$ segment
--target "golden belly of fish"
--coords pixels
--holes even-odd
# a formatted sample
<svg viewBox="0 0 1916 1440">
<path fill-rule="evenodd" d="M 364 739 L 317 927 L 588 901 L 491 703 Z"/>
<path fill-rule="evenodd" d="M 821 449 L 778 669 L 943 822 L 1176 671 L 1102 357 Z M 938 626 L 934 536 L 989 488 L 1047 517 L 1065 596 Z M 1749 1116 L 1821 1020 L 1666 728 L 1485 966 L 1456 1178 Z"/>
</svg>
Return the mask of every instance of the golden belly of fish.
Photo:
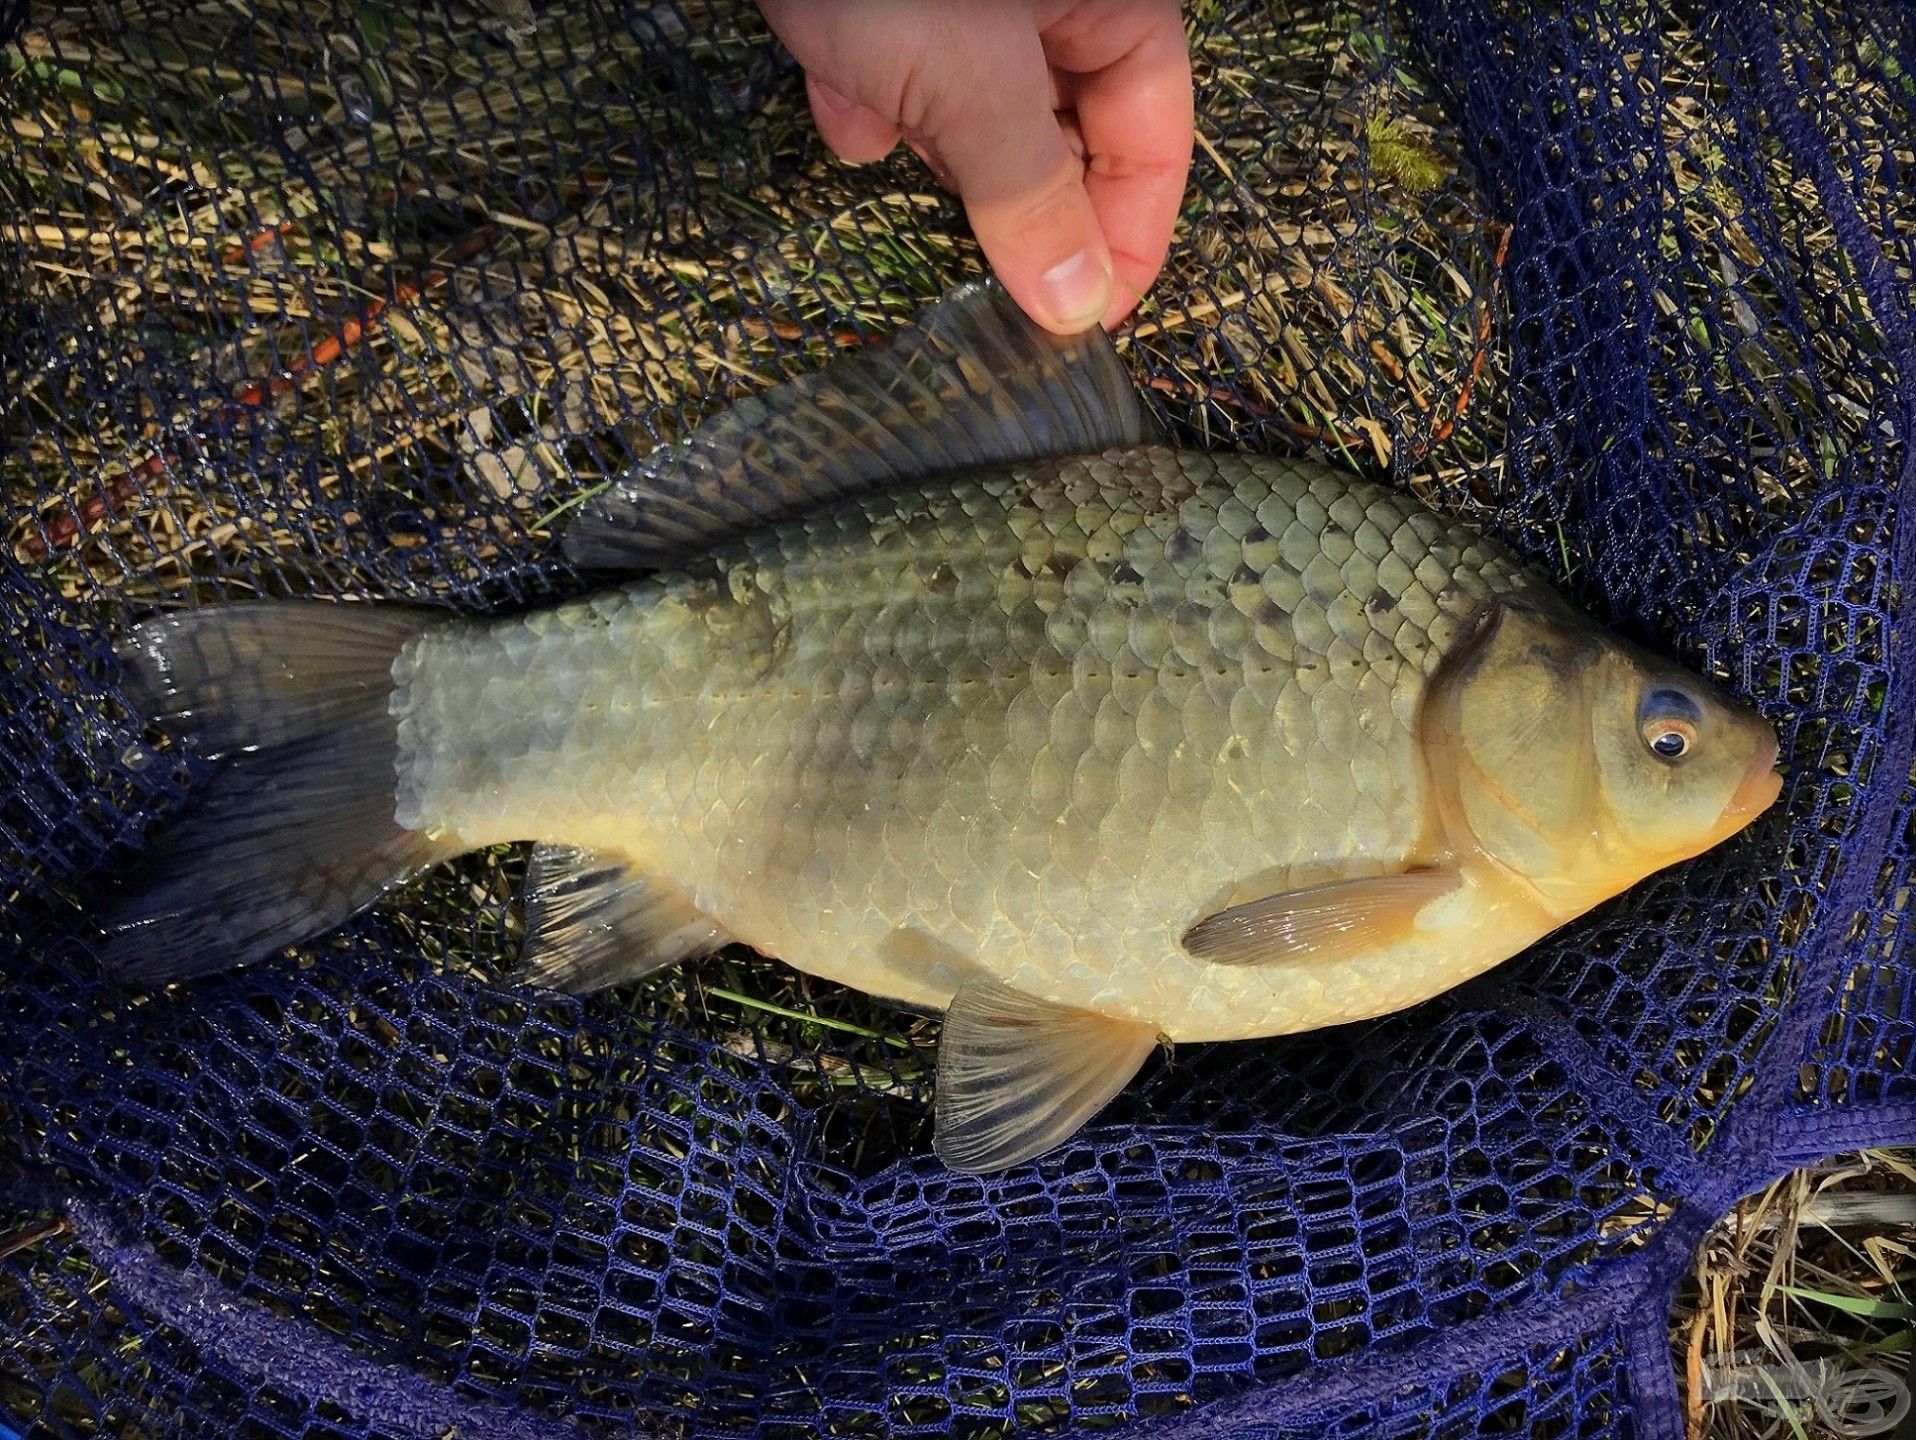
<svg viewBox="0 0 1916 1440">
<path fill-rule="evenodd" d="M 1425 856 L 1436 824 L 1417 721 L 1431 675 L 1484 599 L 1534 584 L 1509 553 L 1391 491 L 1297 461 L 1149 448 L 1020 465 L 866 495 L 738 541 L 678 575 L 626 584 L 523 619 L 445 623 L 411 641 L 398 663 L 399 823 L 458 849 L 531 837 L 617 856 L 681 892 L 729 935 L 812 974 L 912 1005 L 941 1008 L 977 969 L 1036 999 L 1146 1023 L 1176 1041 L 1242 1038 L 1300 1031 L 1402 1009 L 1499 962 L 1549 927 L 1468 886 L 1433 900 L 1417 929 L 1354 959 L 1258 966 L 1195 959 L 1180 940 L 1199 918 L 1256 897 L 1332 881 L 1403 872 Z"/>
</svg>

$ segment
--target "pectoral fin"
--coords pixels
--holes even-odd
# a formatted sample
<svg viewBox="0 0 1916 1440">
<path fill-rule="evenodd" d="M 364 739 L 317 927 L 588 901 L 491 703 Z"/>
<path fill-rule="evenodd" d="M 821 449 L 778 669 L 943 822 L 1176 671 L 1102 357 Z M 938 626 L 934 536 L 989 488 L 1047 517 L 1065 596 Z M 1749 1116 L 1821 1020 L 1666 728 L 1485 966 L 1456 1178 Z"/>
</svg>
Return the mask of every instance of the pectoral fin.
<svg viewBox="0 0 1916 1440">
<path fill-rule="evenodd" d="M 541 845 L 532 854 L 525 889 L 527 933 L 523 954 L 524 979 L 529 983 L 573 993 L 587 993 L 637 978 L 669 965 L 718 949 L 727 939 L 722 929 L 698 911 L 679 888 L 629 868 L 622 859 L 564 846 Z"/>
<path fill-rule="evenodd" d="M 962 984 L 946 1013 L 937 1066 L 935 1152 L 948 1167 L 966 1173 L 996 1172 L 1040 1155 L 1067 1141 L 1133 1077 L 1157 1042 L 1154 1026 L 1050 1004 L 985 977 L 974 977 Z"/>
<path fill-rule="evenodd" d="M 1425 868 L 1399 874 L 1325 884 L 1262 898 L 1210 915 L 1184 934 L 1183 945 L 1194 957 L 1232 966 L 1292 961 L 1335 961 L 1353 958 L 1405 937 L 1414 927 L 1417 915 L 1427 903 L 1457 887 L 1459 876 L 1451 869 Z"/>
</svg>

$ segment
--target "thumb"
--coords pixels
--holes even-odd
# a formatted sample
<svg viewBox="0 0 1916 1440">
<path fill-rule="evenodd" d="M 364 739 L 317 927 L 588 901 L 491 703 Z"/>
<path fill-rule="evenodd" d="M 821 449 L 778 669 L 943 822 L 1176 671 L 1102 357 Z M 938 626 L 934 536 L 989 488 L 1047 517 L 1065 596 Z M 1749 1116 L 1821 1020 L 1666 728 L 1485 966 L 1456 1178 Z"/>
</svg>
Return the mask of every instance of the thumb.
<svg viewBox="0 0 1916 1440">
<path fill-rule="evenodd" d="M 815 122 L 825 143 L 840 159 L 852 164 L 870 163 L 882 159 L 894 148 L 900 137 L 899 127 L 876 112 L 852 100 L 816 77 L 807 74 L 807 91 Z"/>
<path fill-rule="evenodd" d="M 1084 183 L 1084 164 L 1068 144 L 1053 111 L 1049 70 L 1034 32 L 1027 59 L 995 84 L 965 87 L 972 100 L 937 117 L 937 124 L 921 137 L 942 159 L 952 178 L 985 256 L 1010 295 L 1033 320 L 1056 333 L 1075 334 L 1096 325 L 1109 308 L 1113 290 L 1113 262 Z"/>
</svg>

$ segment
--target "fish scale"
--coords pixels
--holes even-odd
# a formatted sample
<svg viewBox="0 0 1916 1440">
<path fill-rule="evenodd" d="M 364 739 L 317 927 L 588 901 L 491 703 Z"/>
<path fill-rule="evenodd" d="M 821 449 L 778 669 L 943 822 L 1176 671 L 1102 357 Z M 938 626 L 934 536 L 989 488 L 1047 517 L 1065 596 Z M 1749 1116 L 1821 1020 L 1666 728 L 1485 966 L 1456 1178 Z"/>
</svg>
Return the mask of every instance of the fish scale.
<svg viewBox="0 0 1916 1440">
<path fill-rule="evenodd" d="M 449 623 L 420 635 L 398 662 L 400 824 L 471 846 L 530 838 L 590 847 L 677 883 L 726 931 L 804 970 L 914 1005 L 943 1006 L 972 965 L 1042 1000 L 1142 1020 L 1178 1040 L 1275 1033 L 1341 1020 L 1395 992 L 1372 975 L 1368 994 L 1300 972 L 1220 966 L 1190 957 L 1178 937 L 1241 881 L 1259 891 L 1393 872 L 1408 863 L 1427 830 L 1416 730 L 1419 697 L 1460 627 L 1488 596 L 1535 584 L 1513 556 L 1398 493 L 1302 462 L 1152 448 L 1016 465 L 868 494 L 731 544 L 673 578 L 642 580 L 530 618 Z"/>
</svg>

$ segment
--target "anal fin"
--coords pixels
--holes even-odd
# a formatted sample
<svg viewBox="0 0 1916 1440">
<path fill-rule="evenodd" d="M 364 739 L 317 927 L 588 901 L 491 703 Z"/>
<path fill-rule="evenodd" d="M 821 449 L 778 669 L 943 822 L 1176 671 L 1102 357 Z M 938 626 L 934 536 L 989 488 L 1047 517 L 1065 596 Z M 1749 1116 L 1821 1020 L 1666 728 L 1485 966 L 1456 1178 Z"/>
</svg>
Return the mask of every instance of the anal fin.
<svg viewBox="0 0 1916 1440">
<path fill-rule="evenodd" d="M 697 910 L 679 887 L 633 869 L 621 858 L 566 846 L 540 845 L 532 855 L 525 887 L 527 935 L 523 951 L 523 981 L 579 995 L 603 989 L 720 948 L 728 938 L 721 927 Z"/>
<path fill-rule="evenodd" d="M 1195 958 L 1231 965 L 1348 960 L 1388 945 L 1410 934 L 1423 907 L 1461 883 L 1455 870 L 1431 867 L 1377 877 L 1329 883 L 1260 898 L 1205 917 L 1183 935 L 1183 945 Z"/>
<path fill-rule="evenodd" d="M 1154 1026 L 1049 1003 L 1013 989 L 990 977 L 974 976 L 960 987 L 946 1013 L 937 1062 L 934 1149 L 941 1161 L 959 1172 L 988 1174 L 1043 1155 L 1068 1140 L 1131 1080 L 1158 1041 Z"/>
</svg>

